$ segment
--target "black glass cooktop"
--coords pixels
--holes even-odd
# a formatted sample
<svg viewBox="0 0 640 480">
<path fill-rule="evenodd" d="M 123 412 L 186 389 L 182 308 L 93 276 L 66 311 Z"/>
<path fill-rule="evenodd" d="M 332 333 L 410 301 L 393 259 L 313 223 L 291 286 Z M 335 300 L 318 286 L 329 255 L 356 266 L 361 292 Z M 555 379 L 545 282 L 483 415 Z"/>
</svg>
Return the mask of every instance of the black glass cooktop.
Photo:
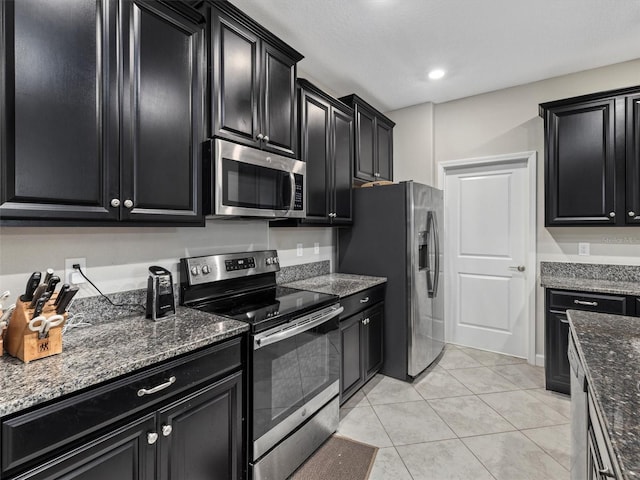
<svg viewBox="0 0 640 480">
<path fill-rule="evenodd" d="M 287 322 L 295 318 L 339 301 L 339 297 L 334 295 L 295 289 L 286 287 L 276 286 L 241 294 L 233 295 L 198 305 L 194 307 L 200 310 L 246 322 L 250 324 L 252 333 L 256 333 Z"/>
</svg>

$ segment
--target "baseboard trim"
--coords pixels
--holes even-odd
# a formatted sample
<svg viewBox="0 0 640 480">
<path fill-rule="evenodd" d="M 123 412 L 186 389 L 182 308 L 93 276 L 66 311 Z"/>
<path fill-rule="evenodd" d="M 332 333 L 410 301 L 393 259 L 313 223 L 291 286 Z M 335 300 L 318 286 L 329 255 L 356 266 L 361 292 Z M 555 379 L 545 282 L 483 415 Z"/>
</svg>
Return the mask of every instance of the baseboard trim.
<svg viewBox="0 0 640 480">
<path fill-rule="evenodd" d="M 536 354 L 535 360 L 536 362 L 536 366 L 544 367 L 545 359 L 544 355 L 540 354 Z"/>
</svg>

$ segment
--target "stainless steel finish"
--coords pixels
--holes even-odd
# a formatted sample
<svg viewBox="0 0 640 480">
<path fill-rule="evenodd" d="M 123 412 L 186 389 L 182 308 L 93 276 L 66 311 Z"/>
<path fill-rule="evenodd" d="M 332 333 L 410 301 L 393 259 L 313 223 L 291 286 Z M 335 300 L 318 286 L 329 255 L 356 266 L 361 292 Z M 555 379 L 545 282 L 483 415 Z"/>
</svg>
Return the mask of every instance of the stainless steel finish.
<svg viewBox="0 0 640 480">
<path fill-rule="evenodd" d="M 303 192 L 306 192 L 306 162 L 266 152 L 253 148 L 236 144 L 217 138 L 214 142 L 214 170 L 215 174 L 214 211 L 214 216 L 247 216 L 277 218 L 304 218 L 306 214 L 306 195 L 302 195 L 303 209 L 297 211 L 291 208 L 284 210 L 267 210 L 226 205 L 224 203 L 222 188 L 223 184 L 223 173 L 222 166 L 224 158 L 249 164 L 299 175 L 303 175 Z"/>
<path fill-rule="evenodd" d="M 613 218 L 616 216 L 615 212 L 610 212 L 609 215 L 612 219 Z"/>
<path fill-rule="evenodd" d="M 257 350 L 268 345 L 287 339 L 311 329 L 339 315 L 344 311 L 345 308 L 336 304 L 312 313 L 299 318 L 287 324 L 278 326 L 254 336 L 253 350 Z"/>
<path fill-rule="evenodd" d="M 158 435 L 156 432 L 152 432 L 147 434 L 147 440 L 148 444 L 152 445 L 153 444 L 157 441 L 158 437 Z"/>
<path fill-rule="evenodd" d="M 635 212 L 631 211 L 629 211 L 628 214 L 629 217 L 635 217 Z"/>
<path fill-rule="evenodd" d="M 264 273 L 276 272 L 280 270 L 279 261 L 276 250 L 259 251 L 194 257 L 183 259 L 186 263 L 188 273 L 188 281 L 191 286 L 217 281 L 243 277 Z M 245 270 L 226 271 L 225 261 L 230 260 L 247 258 L 252 257 L 255 262 L 255 268 L 243 269 Z M 204 275 L 200 275 L 206 265 L 210 273 Z"/>
<path fill-rule="evenodd" d="M 137 394 L 140 398 L 145 395 L 151 395 L 170 387 L 170 386 L 176 382 L 176 376 L 171 376 L 168 381 L 155 387 L 148 389 L 143 388 L 138 390 Z"/>
<path fill-rule="evenodd" d="M 579 305 L 596 307 L 598 306 L 598 302 L 594 301 L 584 301 L 576 299 L 574 299 L 574 304 Z"/>
<path fill-rule="evenodd" d="M 259 133 L 256 138 L 259 140 L 263 140 L 264 136 L 262 133 Z"/>
<path fill-rule="evenodd" d="M 165 437 L 169 436 L 172 432 L 172 426 L 170 425 L 165 424 L 164 426 L 163 424 L 161 431 L 162 431 L 162 435 Z"/>
<path fill-rule="evenodd" d="M 333 398 L 339 394 L 339 381 L 337 380 L 323 391 L 310 400 L 269 431 L 253 442 L 253 461 L 257 460 L 273 447 L 280 442 L 291 432 L 311 417 Z"/>
<path fill-rule="evenodd" d="M 509 266 L 508 268 L 511 270 L 516 270 L 519 272 L 524 272 L 526 269 L 527 268 L 523 265 L 520 265 L 516 266 Z"/>
<path fill-rule="evenodd" d="M 126 199 L 123 204 L 125 208 L 132 208 L 134 204 L 132 200 L 128 199 Z"/>
<path fill-rule="evenodd" d="M 368 296 L 362 299 L 360 299 L 360 303 L 362 304 L 366 303 L 371 299 Z"/>
<path fill-rule="evenodd" d="M 570 365 L 570 382 L 571 402 L 570 407 L 571 429 L 571 441 L 570 476 L 571 480 L 585 480 L 587 477 L 587 469 L 588 403 L 587 387 L 584 369 L 579 359 L 572 335 L 570 333 L 569 338 L 568 357 Z"/>
<path fill-rule="evenodd" d="M 251 476 L 253 480 L 278 480 L 287 478 L 333 433 L 337 430 L 339 422 L 339 401 L 337 396 L 325 406 L 310 420 L 303 426 L 257 462 L 250 462 Z"/>
<path fill-rule="evenodd" d="M 119 207 L 121 203 L 119 199 L 115 198 L 111 200 L 110 205 L 115 208 Z"/>
<path fill-rule="evenodd" d="M 407 372 L 409 376 L 414 377 L 424 370 L 437 357 L 444 347 L 443 295 L 436 285 L 440 280 L 442 272 L 441 251 L 442 238 L 437 226 L 438 217 L 442 215 L 443 209 L 442 191 L 428 186 L 412 182 L 407 182 L 406 198 L 407 226 L 407 286 L 408 324 L 407 341 L 408 345 Z M 428 231 L 433 233 L 434 242 L 430 240 L 431 235 L 427 236 L 428 242 L 436 244 L 427 246 L 435 257 L 433 287 L 430 293 L 427 269 L 420 269 L 418 255 L 419 241 Z"/>
</svg>

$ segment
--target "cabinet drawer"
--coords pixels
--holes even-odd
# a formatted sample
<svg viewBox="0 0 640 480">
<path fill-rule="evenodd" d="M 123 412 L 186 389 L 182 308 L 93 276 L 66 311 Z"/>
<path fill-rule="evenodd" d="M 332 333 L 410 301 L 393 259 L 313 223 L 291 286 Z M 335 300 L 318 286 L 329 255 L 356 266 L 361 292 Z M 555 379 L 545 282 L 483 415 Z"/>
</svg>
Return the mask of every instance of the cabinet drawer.
<svg viewBox="0 0 640 480">
<path fill-rule="evenodd" d="M 620 314 L 625 315 L 629 310 L 625 296 L 598 294 L 553 290 L 549 291 L 549 308 L 563 310 L 570 309 L 592 311 L 604 313 Z"/>
<path fill-rule="evenodd" d="M 61 447 L 89 440 L 87 436 L 177 394 L 200 384 L 220 378 L 241 367 L 241 339 L 239 338 L 188 355 L 102 385 L 26 413 L 2 421 L 2 471 L 6 472 Z"/>
<path fill-rule="evenodd" d="M 381 284 L 346 297 L 340 300 L 340 304 L 344 307 L 344 311 L 341 315 L 341 318 L 344 319 L 377 303 L 384 300 L 385 284 Z"/>
</svg>

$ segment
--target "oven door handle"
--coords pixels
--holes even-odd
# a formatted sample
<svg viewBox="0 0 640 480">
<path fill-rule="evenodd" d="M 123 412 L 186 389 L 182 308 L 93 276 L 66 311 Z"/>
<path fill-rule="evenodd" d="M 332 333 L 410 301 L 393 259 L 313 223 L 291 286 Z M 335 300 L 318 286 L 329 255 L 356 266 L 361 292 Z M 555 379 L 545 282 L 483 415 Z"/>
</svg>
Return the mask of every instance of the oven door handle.
<svg viewBox="0 0 640 480">
<path fill-rule="evenodd" d="M 268 345 L 287 339 L 316 327 L 339 315 L 344 311 L 344 307 L 340 306 L 339 308 L 332 310 L 326 314 L 316 318 L 312 316 L 306 321 L 302 321 L 294 326 L 272 333 L 268 333 L 254 337 L 253 349 L 257 350 Z"/>
</svg>

